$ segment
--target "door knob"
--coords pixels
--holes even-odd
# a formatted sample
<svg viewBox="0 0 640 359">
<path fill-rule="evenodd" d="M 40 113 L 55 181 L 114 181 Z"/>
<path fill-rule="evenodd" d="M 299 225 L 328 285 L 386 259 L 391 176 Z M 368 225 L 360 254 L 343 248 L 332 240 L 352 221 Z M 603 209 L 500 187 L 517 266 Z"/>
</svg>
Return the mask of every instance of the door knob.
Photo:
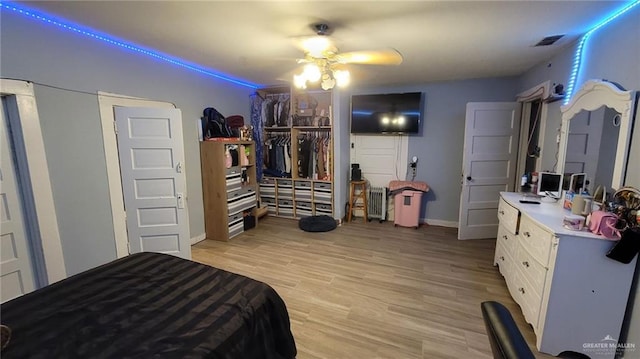
<svg viewBox="0 0 640 359">
<path fill-rule="evenodd" d="M 469 182 L 470 180 L 471 182 L 472 178 L 471 176 L 467 176 L 466 178 Z"/>
</svg>

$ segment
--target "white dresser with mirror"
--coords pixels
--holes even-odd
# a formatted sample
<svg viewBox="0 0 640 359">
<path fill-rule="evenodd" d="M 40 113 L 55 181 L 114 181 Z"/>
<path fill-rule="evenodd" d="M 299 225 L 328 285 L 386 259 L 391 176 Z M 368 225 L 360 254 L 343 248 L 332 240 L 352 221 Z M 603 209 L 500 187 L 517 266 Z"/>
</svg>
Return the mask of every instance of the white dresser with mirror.
<svg viewBox="0 0 640 359">
<path fill-rule="evenodd" d="M 605 256 L 615 243 L 586 231 L 571 231 L 562 226 L 563 216 L 569 212 L 558 203 L 525 204 L 518 201 L 524 197 L 521 193 L 502 192 L 498 210 L 499 226 L 494 261 L 504 278 L 511 296 L 518 303 L 527 322 L 531 324 L 536 335 L 536 345 L 539 351 L 555 355 L 567 350 L 579 352 L 597 358 L 614 358 L 615 350 L 601 351 L 594 356 L 593 348 L 587 348 L 594 343 L 611 343 L 603 338 L 619 339 L 635 268 L 637 257 L 630 264 L 623 264 Z"/>
<path fill-rule="evenodd" d="M 563 209 L 560 202 L 533 204 L 521 203 L 522 193 L 501 192 L 499 201 L 498 216 L 499 223 L 494 261 L 504 278 L 511 296 L 518 303 L 527 322 L 531 324 L 536 336 L 536 345 L 539 351 L 554 355 L 570 350 L 599 358 L 612 358 L 616 355 L 615 346 L 620 336 L 637 260 L 637 255 L 630 264 L 621 263 L 605 256 L 616 243 L 586 231 L 572 231 L 563 227 L 563 217 L 571 212 Z M 562 109 L 562 123 L 556 172 L 569 176 L 573 173 L 585 173 L 592 182 L 590 188 L 600 185 L 615 189 L 622 188 L 627 170 L 637 171 L 637 165 L 628 164 L 629 147 L 636 97 L 636 91 L 626 91 L 611 82 L 600 80 L 588 80 Z M 594 125 L 598 128 L 585 130 L 584 124 Z M 615 348 L 598 348 L 612 344 Z"/>
</svg>

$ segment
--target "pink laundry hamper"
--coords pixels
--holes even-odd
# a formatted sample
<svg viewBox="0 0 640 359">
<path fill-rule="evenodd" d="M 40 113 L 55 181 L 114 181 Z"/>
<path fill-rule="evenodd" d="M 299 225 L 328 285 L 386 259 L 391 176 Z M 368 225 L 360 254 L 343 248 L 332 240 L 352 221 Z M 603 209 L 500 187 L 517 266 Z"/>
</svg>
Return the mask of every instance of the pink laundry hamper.
<svg viewBox="0 0 640 359">
<path fill-rule="evenodd" d="M 395 195 L 394 226 L 412 227 L 417 228 L 419 227 L 419 219 L 421 203 L 421 199 L 423 192 L 419 191 L 405 190 Z"/>
</svg>

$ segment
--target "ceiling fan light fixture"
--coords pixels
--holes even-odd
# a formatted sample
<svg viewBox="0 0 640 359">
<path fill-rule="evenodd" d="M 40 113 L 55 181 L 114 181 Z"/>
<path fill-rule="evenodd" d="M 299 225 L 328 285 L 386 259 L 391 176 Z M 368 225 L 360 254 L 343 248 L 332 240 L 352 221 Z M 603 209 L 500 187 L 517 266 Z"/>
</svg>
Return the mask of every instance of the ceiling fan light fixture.
<svg viewBox="0 0 640 359">
<path fill-rule="evenodd" d="M 345 70 L 336 70 L 334 71 L 333 72 L 333 76 L 335 79 L 338 87 L 345 87 L 349 85 L 350 81 L 350 75 L 349 71 Z"/>
<path fill-rule="evenodd" d="M 306 89 L 306 79 L 304 73 L 299 75 L 294 75 L 294 86 L 301 89 Z"/>
<path fill-rule="evenodd" d="M 328 90 L 332 89 L 335 85 L 336 84 L 336 80 L 332 78 L 328 78 L 328 79 L 323 80 L 321 84 L 321 88 L 324 90 Z"/>
<path fill-rule="evenodd" d="M 331 46 L 331 42 L 329 40 L 326 36 L 315 36 L 304 41 L 303 46 L 307 51 L 310 56 L 317 58 L 324 57 L 326 52 L 330 50 Z"/>
<path fill-rule="evenodd" d="M 303 76 L 305 77 L 307 81 L 312 82 L 318 82 L 321 78 L 322 74 L 318 65 L 312 63 L 310 64 L 305 65 L 303 72 Z"/>
</svg>

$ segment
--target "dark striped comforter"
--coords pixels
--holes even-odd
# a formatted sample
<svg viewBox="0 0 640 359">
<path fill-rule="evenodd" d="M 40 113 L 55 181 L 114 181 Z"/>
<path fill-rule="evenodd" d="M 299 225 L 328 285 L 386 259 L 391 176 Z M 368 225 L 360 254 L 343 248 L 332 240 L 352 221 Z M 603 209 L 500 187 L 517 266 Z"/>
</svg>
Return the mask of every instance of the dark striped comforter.
<svg viewBox="0 0 640 359">
<path fill-rule="evenodd" d="M 74 276 L 3 304 L 1 308 L 1 322 L 13 330 L 11 342 L 2 352 L 2 358 L 174 358 L 295 358 L 296 349 L 285 304 L 276 292 L 268 285 L 236 274 L 172 256 L 154 253 L 139 253 L 115 261 Z"/>
</svg>

